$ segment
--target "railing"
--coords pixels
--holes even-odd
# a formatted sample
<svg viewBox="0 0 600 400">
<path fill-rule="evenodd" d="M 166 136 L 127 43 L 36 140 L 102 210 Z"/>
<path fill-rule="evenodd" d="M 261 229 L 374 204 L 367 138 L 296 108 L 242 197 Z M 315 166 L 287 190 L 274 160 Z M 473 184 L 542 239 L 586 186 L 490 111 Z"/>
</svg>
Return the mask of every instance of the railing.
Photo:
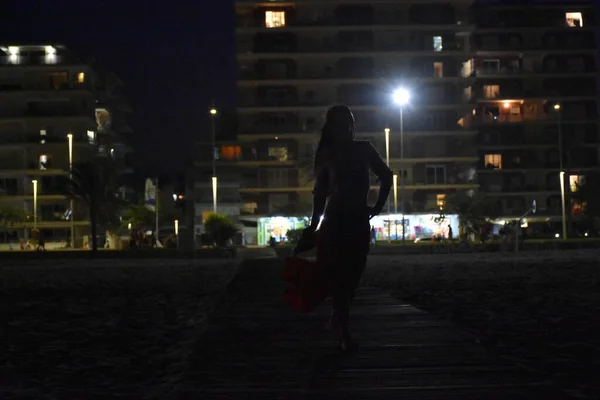
<svg viewBox="0 0 600 400">
<path fill-rule="evenodd" d="M 314 134 L 319 132 L 321 127 L 321 122 L 317 123 L 302 125 L 293 125 L 281 127 L 265 126 L 257 125 L 251 128 L 243 129 L 239 133 L 249 135 L 256 134 L 277 134 L 281 135 L 290 134 Z M 416 122 L 404 121 L 404 133 L 431 131 L 442 132 L 470 131 L 469 127 L 460 126 L 458 125 L 452 126 L 448 125 L 444 126 L 440 125 L 428 124 L 422 121 L 414 121 Z M 399 126 L 380 123 L 357 123 L 355 126 L 355 131 L 357 134 L 366 133 L 380 133 L 383 141 L 385 128 L 391 128 L 394 135 L 399 132 Z"/>
<path fill-rule="evenodd" d="M 559 185 L 558 184 L 554 185 L 490 185 L 484 186 L 484 190 L 490 193 L 516 193 L 539 192 L 556 192 L 560 191 Z"/>
<path fill-rule="evenodd" d="M 497 116 L 483 115 L 477 118 L 473 118 L 473 123 L 514 123 L 523 122 L 540 121 L 547 120 L 556 119 L 556 116 L 552 114 L 540 113 L 530 113 L 532 114 L 509 115 L 501 115 Z"/>
<path fill-rule="evenodd" d="M 252 108 L 269 107 L 326 107 L 338 103 L 347 104 L 351 107 L 370 106 L 376 106 L 381 107 L 390 106 L 389 102 L 383 96 L 380 98 L 370 98 L 366 97 L 362 99 L 353 99 L 341 97 L 321 100 L 307 101 L 294 99 L 276 100 L 262 99 L 258 98 L 254 99 L 241 99 L 239 103 L 240 107 Z M 467 100 L 458 95 L 456 96 L 445 95 L 440 97 L 434 96 L 428 97 L 424 96 L 415 101 L 415 105 L 430 106 L 441 106 L 466 104 Z"/>
<path fill-rule="evenodd" d="M 67 137 L 62 138 L 54 136 L 42 136 L 38 134 L 26 135 L 14 135 L 8 136 L 0 134 L 0 145 L 19 144 L 55 144 L 55 143 L 59 144 L 63 143 L 67 146 Z M 73 134 L 73 143 L 78 144 L 90 144 L 90 140 L 84 135 L 79 135 Z"/>
<path fill-rule="evenodd" d="M 381 42 L 375 43 L 368 43 L 361 45 L 354 43 L 333 43 L 334 38 L 331 38 L 332 43 L 314 42 L 303 42 L 295 43 L 291 42 L 287 45 L 277 46 L 266 44 L 242 43 L 238 45 L 238 53 L 306 53 L 347 53 L 349 54 L 363 52 L 419 52 L 428 53 L 445 54 L 464 51 L 461 43 L 446 43 L 441 51 L 436 51 L 432 48 L 423 44 L 413 45 L 398 45 L 390 43 Z"/>
<path fill-rule="evenodd" d="M 355 81 L 366 80 L 383 80 L 387 79 L 392 80 L 399 76 L 403 76 L 407 79 L 423 80 L 427 79 L 436 80 L 441 80 L 447 78 L 454 79 L 463 78 L 460 76 L 446 76 L 438 78 L 429 73 L 425 73 L 419 70 L 391 70 L 385 71 L 365 70 L 361 72 L 342 70 L 344 69 L 337 70 L 333 69 L 328 71 L 300 70 L 293 73 L 269 74 L 259 74 L 258 72 L 245 69 L 237 72 L 239 80 L 297 80 L 330 79 Z"/>
<path fill-rule="evenodd" d="M 54 65 L 59 64 L 61 65 L 72 64 L 74 60 L 61 55 L 45 56 L 16 55 L 18 56 L 0 56 L 0 65 L 12 66 L 31 65 Z"/>
<path fill-rule="evenodd" d="M 384 14 L 375 14 L 371 16 L 365 15 L 357 19 L 343 18 L 339 18 L 334 15 L 327 15 L 315 18 L 303 18 L 287 21 L 287 27 L 324 27 L 347 26 L 382 26 L 391 25 L 417 29 L 425 26 L 430 28 L 439 27 L 446 29 L 454 27 L 460 29 L 462 25 L 458 25 L 457 21 L 462 18 L 447 18 L 446 21 L 432 21 L 429 23 L 413 22 L 408 19 L 406 14 L 402 15 L 397 15 L 394 13 L 388 13 Z M 264 22 L 254 18 L 237 18 L 236 25 L 240 28 L 264 28 Z M 466 22 L 468 18 L 464 18 L 463 21 Z"/>
</svg>

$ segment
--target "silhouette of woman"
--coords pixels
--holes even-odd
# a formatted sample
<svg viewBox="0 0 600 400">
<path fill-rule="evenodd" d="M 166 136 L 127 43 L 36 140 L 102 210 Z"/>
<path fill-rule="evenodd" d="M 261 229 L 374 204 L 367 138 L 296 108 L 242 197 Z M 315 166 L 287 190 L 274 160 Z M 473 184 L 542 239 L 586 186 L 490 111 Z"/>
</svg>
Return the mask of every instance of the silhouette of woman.
<svg viewBox="0 0 600 400">
<path fill-rule="evenodd" d="M 370 219 L 381 212 L 390 192 L 393 174 L 374 147 L 367 141 L 354 141 L 354 116 L 349 108 L 342 105 L 332 107 L 328 110 L 318 146 L 314 163 L 314 171 L 316 180 L 313 192 L 313 209 L 310 227 L 306 228 L 298 247 L 302 247 L 304 242 L 310 242 L 320 221 L 321 225 L 316 236 L 317 254 L 317 262 L 328 269 L 332 284 L 331 289 L 332 309 L 330 322 L 343 350 L 348 351 L 356 346 L 351 338 L 349 327 L 349 308 L 365 267 L 370 246 L 371 232 Z M 370 188 L 370 169 L 379 178 L 381 185 L 376 203 L 372 208 L 367 205 L 367 198 Z"/>
</svg>

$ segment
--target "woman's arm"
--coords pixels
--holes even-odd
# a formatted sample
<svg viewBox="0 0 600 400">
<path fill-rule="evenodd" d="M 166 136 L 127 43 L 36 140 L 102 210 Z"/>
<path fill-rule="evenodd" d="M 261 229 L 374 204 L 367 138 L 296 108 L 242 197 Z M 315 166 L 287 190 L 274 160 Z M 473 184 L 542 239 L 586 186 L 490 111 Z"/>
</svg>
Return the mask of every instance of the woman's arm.
<svg viewBox="0 0 600 400">
<path fill-rule="evenodd" d="M 373 208 L 373 214 L 376 215 L 380 213 L 388 198 L 393 182 L 393 173 L 383 160 L 375 148 L 369 143 L 368 145 L 369 149 L 368 160 L 369 166 L 381 182 L 377 200 L 375 205 Z"/>
<path fill-rule="evenodd" d="M 316 178 L 315 185 L 313 191 L 313 208 L 312 212 L 310 228 L 314 231 L 316 229 L 324 212 L 327 198 L 330 192 L 329 185 L 329 174 L 327 168 L 322 168 L 318 174 Z"/>
</svg>

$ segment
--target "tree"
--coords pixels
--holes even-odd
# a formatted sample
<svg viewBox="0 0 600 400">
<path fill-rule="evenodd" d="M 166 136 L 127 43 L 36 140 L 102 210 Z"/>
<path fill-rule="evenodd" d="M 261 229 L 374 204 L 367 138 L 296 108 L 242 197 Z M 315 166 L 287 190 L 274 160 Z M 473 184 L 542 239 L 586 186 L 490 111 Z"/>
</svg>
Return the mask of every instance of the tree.
<svg viewBox="0 0 600 400">
<path fill-rule="evenodd" d="M 443 218 L 447 214 L 457 214 L 461 228 L 466 235 L 473 233 L 478 233 L 480 229 L 488 224 L 490 220 L 498 217 L 500 213 L 497 205 L 489 197 L 485 197 L 482 193 L 476 192 L 471 195 L 464 191 L 460 191 L 448 196 L 445 206 L 439 218 Z"/>
<path fill-rule="evenodd" d="M 583 214 L 587 220 L 588 224 L 596 230 L 600 229 L 600 195 L 597 188 L 600 186 L 600 174 L 596 173 L 592 173 L 585 176 L 585 182 L 578 186 L 577 191 L 572 196 L 574 201 L 581 205 Z"/>
<path fill-rule="evenodd" d="M 91 230 L 92 252 L 97 252 L 97 233 L 99 221 L 106 228 L 118 226 L 118 211 L 125 203 L 117 197 L 117 181 L 118 175 L 115 167 L 110 158 L 97 158 L 93 160 L 74 164 L 72 174 L 72 179 L 67 180 L 65 186 L 65 190 L 68 197 L 74 200 L 83 202 L 88 206 Z"/>
<path fill-rule="evenodd" d="M 20 208 L 8 206 L 2 206 L 0 209 L 0 231 L 3 231 L 13 227 L 17 224 L 25 222 L 29 219 L 29 214 L 24 210 Z"/>
<path fill-rule="evenodd" d="M 149 209 L 143 204 L 134 204 L 126 207 L 122 215 L 123 219 L 122 226 L 127 226 L 130 222 L 133 227 L 140 226 L 154 226 L 156 219 L 156 212 Z"/>
<path fill-rule="evenodd" d="M 222 247 L 226 245 L 228 241 L 234 237 L 238 230 L 238 229 L 227 215 L 217 214 L 211 214 L 206 219 L 204 223 L 205 231 L 210 235 L 214 242 L 218 247 Z"/>
</svg>

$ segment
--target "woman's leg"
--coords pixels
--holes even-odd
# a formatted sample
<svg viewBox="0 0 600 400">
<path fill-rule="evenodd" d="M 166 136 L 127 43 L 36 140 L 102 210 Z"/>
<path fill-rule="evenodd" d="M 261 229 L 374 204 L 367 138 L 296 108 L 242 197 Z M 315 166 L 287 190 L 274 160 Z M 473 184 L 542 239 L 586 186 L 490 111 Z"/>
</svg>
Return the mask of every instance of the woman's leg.
<svg viewBox="0 0 600 400">
<path fill-rule="evenodd" d="M 350 286 L 347 274 L 342 273 L 348 271 L 340 271 L 341 273 L 336 274 L 335 284 L 333 285 L 331 294 L 332 306 L 331 321 L 332 327 L 339 341 L 342 343 L 350 340 L 349 323 L 349 310 L 351 298 Z"/>
</svg>

